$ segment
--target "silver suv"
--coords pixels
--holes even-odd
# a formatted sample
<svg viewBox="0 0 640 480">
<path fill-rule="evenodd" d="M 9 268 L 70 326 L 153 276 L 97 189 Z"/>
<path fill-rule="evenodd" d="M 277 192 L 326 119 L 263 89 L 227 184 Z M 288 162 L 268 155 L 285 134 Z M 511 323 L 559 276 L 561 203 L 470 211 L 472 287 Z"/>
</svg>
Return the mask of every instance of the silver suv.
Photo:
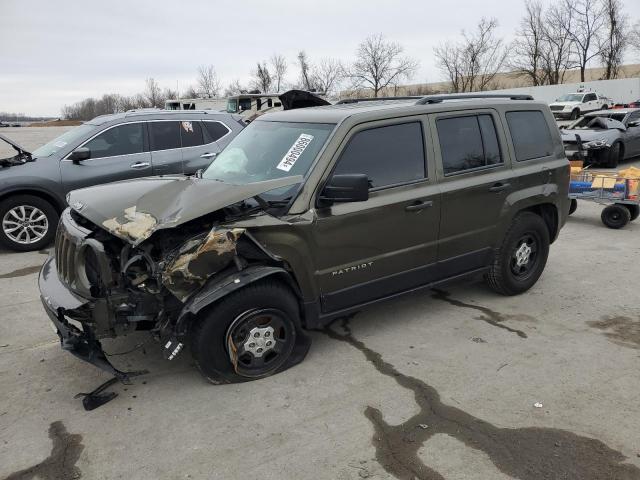
<svg viewBox="0 0 640 480">
<path fill-rule="evenodd" d="M 36 250 L 45 246 L 53 239 L 60 212 L 66 207 L 66 196 L 71 190 L 110 182 L 154 175 L 175 174 L 192 174 L 207 167 L 213 159 L 245 126 L 244 120 L 238 115 L 209 111 L 165 111 L 155 109 L 134 111 L 97 117 L 67 132 L 33 152 L 29 152 L 1 134 L 0 138 L 12 145 L 16 152 L 15 156 L 0 160 L 0 243 L 13 250 L 25 251 Z"/>
</svg>

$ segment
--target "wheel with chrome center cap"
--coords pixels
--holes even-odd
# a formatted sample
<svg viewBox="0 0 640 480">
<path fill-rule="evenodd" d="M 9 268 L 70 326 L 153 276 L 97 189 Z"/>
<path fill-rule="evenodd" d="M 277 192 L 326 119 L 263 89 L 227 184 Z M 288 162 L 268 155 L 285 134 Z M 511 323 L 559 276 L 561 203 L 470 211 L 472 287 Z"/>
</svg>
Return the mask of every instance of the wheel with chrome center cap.
<svg viewBox="0 0 640 480">
<path fill-rule="evenodd" d="M 200 314 L 189 333 L 192 354 L 197 365 L 203 375 L 212 383 L 229 383 L 246 381 L 265 377 L 282 371 L 302 361 L 308 350 L 310 340 L 301 328 L 299 320 L 299 303 L 289 287 L 276 280 L 267 279 L 246 286 L 224 297 L 210 308 Z"/>
<path fill-rule="evenodd" d="M 525 233 L 516 243 L 516 247 L 511 260 L 511 268 L 514 275 L 520 279 L 524 279 L 535 270 L 537 260 L 538 244 L 539 242 L 535 233 Z"/>
<path fill-rule="evenodd" d="M 227 348 L 230 360 L 237 374 L 247 377 L 260 377 L 278 368 L 287 358 L 293 348 L 295 341 L 295 328 L 284 312 L 274 309 L 260 309 L 246 312 L 236 318 L 229 328 L 226 336 L 227 340 Z"/>
</svg>

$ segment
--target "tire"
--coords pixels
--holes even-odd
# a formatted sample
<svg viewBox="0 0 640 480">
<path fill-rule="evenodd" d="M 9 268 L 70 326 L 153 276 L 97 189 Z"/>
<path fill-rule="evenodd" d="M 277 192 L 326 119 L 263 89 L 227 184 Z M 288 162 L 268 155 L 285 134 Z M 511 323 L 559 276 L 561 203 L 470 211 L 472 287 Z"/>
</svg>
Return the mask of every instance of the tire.
<svg viewBox="0 0 640 480">
<path fill-rule="evenodd" d="M 578 205 L 577 199 L 571 199 L 570 203 L 570 207 L 568 213 L 568 215 L 572 215 L 577 209 Z"/>
<path fill-rule="evenodd" d="M 622 158 L 622 146 L 620 142 L 615 142 L 610 148 L 608 152 L 608 159 L 606 163 L 606 168 L 616 168 Z"/>
<path fill-rule="evenodd" d="M 624 206 L 628 209 L 630 213 L 630 217 L 629 221 L 633 221 L 637 219 L 640 215 L 640 205 L 630 204 L 624 204 Z"/>
<path fill-rule="evenodd" d="M 618 229 L 622 228 L 629 223 L 631 216 L 630 210 L 626 208 L 626 206 L 622 204 L 613 204 L 604 208 L 601 214 L 601 219 L 604 225 L 612 229 Z"/>
<path fill-rule="evenodd" d="M 607 106 L 606 104 L 602 106 L 601 109 L 602 110 L 608 110 L 609 106 L 608 108 L 608 104 Z"/>
<path fill-rule="evenodd" d="M 266 280 L 248 286 L 230 294 L 205 312 L 190 334 L 191 351 L 197 366 L 204 377 L 213 384 L 242 382 L 265 377 L 280 372 L 302 361 L 308 350 L 310 341 L 301 329 L 299 323 L 299 308 L 298 301 L 289 288 L 276 280 Z M 253 337 L 257 338 L 256 342 L 249 342 Z M 270 346 L 268 340 L 276 338 Z M 275 346 L 279 346 L 280 351 L 276 352 Z M 231 358 L 235 357 L 235 367 Z"/>
<path fill-rule="evenodd" d="M 575 109 L 571 112 L 570 119 L 571 120 L 576 120 L 580 115 L 580 111 L 579 109 Z"/>
<path fill-rule="evenodd" d="M 548 256 L 550 243 L 549 232 L 546 224 L 540 216 L 531 212 L 521 212 L 514 219 L 504 238 L 502 245 L 495 253 L 493 262 L 485 278 L 489 286 L 498 293 L 509 296 L 519 294 L 528 290 L 537 282 L 545 267 Z"/>
<path fill-rule="evenodd" d="M 41 249 L 51 243 L 54 238 L 59 217 L 55 208 L 47 201 L 39 197 L 31 195 L 15 195 L 0 202 L 0 243 L 7 248 L 17 251 L 32 251 Z M 29 226 L 22 222 L 32 222 Z"/>
</svg>

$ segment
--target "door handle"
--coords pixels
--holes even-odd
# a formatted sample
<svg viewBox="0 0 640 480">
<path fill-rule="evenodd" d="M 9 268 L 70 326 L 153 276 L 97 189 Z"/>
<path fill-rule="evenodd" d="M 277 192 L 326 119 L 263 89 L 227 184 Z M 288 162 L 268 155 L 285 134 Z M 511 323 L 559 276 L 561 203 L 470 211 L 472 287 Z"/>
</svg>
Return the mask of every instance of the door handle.
<svg viewBox="0 0 640 480">
<path fill-rule="evenodd" d="M 501 192 L 510 188 L 510 183 L 505 183 L 499 182 L 490 187 L 489 190 L 491 192 Z"/>
<path fill-rule="evenodd" d="M 206 158 L 206 159 L 215 157 L 218 154 L 214 152 L 212 153 L 207 152 L 199 156 L 202 158 Z"/>
<path fill-rule="evenodd" d="M 141 169 L 146 168 L 150 166 L 150 163 L 148 162 L 137 162 L 135 163 L 130 165 L 130 168 L 139 169 Z"/>
<path fill-rule="evenodd" d="M 407 211 L 419 211 L 433 206 L 433 201 L 422 201 L 420 202 L 416 202 L 412 204 L 406 206 L 405 209 Z"/>
</svg>

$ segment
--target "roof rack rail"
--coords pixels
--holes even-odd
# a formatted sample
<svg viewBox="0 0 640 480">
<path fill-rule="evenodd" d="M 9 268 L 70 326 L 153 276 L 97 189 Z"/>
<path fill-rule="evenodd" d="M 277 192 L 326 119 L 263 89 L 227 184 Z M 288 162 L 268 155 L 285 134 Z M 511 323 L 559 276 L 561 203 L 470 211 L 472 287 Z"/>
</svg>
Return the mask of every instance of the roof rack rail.
<svg viewBox="0 0 640 480">
<path fill-rule="evenodd" d="M 377 97 L 359 98 L 355 98 L 351 99 L 351 98 L 341 100 L 335 103 L 335 105 L 344 104 L 350 104 L 362 102 L 386 101 L 401 100 L 412 100 L 424 98 L 421 96 L 395 96 L 393 97 Z"/>
<path fill-rule="evenodd" d="M 531 95 L 521 94 L 472 94 L 455 94 L 433 95 L 422 96 L 416 103 L 416 105 L 421 105 L 435 103 L 439 103 L 448 100 L 482 99 L 483 98 L 505 98 L 513 100 L 535 100 Z"/>
</svg>

